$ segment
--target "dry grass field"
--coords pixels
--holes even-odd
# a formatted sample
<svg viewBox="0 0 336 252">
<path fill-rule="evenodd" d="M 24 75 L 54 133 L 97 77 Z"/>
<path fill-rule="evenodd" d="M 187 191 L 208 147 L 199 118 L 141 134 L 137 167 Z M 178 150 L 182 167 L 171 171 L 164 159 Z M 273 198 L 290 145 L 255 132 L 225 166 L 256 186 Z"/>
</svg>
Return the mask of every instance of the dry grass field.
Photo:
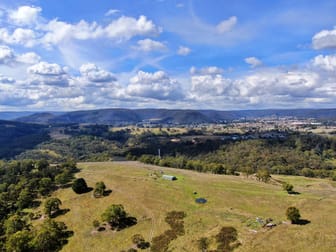
<svg viewBox="0 0 336 252">
<path fill-rule="evenodd" d="M 140 232 L 148 242 L 155 236 L 162 234 L 168 227 L 164 220 L 166 212 L 173 210 L 185 211 L 187 215 L 185 219 L 185 235 L 179 237 L 170 244 L 170 251 L 199 251 L 197 247 L 197 240 L 204 236 L 210 238 L 210 249 L 216 249 L 214 237 L 222 226 L 234 226 L 238 231 L 238 238 L 241 244 L 235 251 L 315 251 L 324 252 L 336 251 L 336 184 L 328 180 L 289 176 L 274 176 L 276 180 L 286 181 L 294 185 L 294 190 L 301 194 L 289 195 L 283 191 L 281 185 L 275 182 L 266 184 L 241 176 L 230 176 L 207 174 L 189 171 L 145 165 L 137 162 L 103 162 L 101 163 L 83 163 L 77 164 L 82 171 L 75 176 L 84 178 L 92 188 L 97 181 L 104 181 L 108 189 L 112 190 L 111 194 L 103 198 L 94 198 L 91 192 L 77 196 L 71 188 L 59 190 L 53 195 L 60 198 L 63 203 L 61 207 L 71 209 L 67 214 L 55 218 L 60 221 L 64 221 L 74 233 L 62 251 L 98 252 L 127 250 L 132 247 L 131 236 Z M 99 220 L 103 211 L 111 204 L 122 204 L 127 212 L 138 219 L 138 224 L 118 232 L 110 231 L 96 232 L 92 223 L 95 219 Z M 311 221 L 306 225 L 292 225 L 286 220 L 285 211 L 290 205 L 299 208 L 302 218 Z M 256 221 L 256 217 L 273 219 L 277 226 L 271 229 L 262 228 Z M 164 180 L 160 177 L 162 172 L 176 176 L 177 181 L 170 181 Z M 194 202 L 196 197 L 204 197 L 209 201 L 205 204 L 198 204 Z"/>
</svg>

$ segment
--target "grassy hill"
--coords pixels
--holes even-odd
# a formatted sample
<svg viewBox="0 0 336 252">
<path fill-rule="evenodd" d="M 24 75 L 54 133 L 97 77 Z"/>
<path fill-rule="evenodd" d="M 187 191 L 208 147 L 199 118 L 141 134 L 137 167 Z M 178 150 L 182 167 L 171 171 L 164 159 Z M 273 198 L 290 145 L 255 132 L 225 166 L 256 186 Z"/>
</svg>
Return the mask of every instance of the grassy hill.
<svg viewBox="0 0 336 252">
<path fill-rule="evenodd" d="M 58 190 L 53 196 L 59 197 L 63 201 L 62 208 L 69 208 L 70 212 L 56 218 L 60 221 L 64 221 L 75 234 L 69 241 L 62 251 L 119 251 L 129 249 L 132 245 L 131 236 L 140 232 L 148 242 L 169 228 L 164 219 L 167 212 L 172 210 L 185 211 L 187 215 L 184 220 L 185 236 L 180 236 L 170 244 L 170 251 L 198 251 L 196 241 L 202 237 L 207 237 L 211 240 L 209 249 L 216 249 L 214 237 L 223 226 L 231 226 L 237 229 L 241 245 L 234 251 L 335 251 L 336 215 L 334 214 L 336 202 L 336 183 L 328 180 L 289 176 L 274 176 L 275 180 L 267 184 L 241 176 L 226 176 L 200 173 L 184 170 L 165 168 L 141 164 L 137 162 L 106 162 L 102 163 L 80 163 L 81 172 L 76 175 L 85 179 L 90 187 L 99 181 L 104 181 L 108 189 L 113 191 L 108 197 L 96 199 L 89 193 L 77 195 L 70 188 Z M 111 204 L 123 204 L 127 212 L 138 219 L 138 224 L 118 232 L 109 231 L 95 232 L 92 223 L 95 219 L 99 220 L 103 211 Z M 285 211 L 290 206 L 295 206 L 300 210 L 302 218 L 311 222 L 306 225 L 292 225 L 286 220 Z M 278 225 L 271 229 L 262 228 L 256 221 L 256 216 L 263 219 L 270 218 Z M 279 180 L 288 182 L 294 185 L 294 189 L 301 194 L 289 195 L 283 191 Z M 177 181 L 169 181 L 161 179 L 161 171 L 178 177 Z M 204 197 L 209 201 L 205 204 L 198 204 L 194 202 L 196 197 Z"/>
</svg>

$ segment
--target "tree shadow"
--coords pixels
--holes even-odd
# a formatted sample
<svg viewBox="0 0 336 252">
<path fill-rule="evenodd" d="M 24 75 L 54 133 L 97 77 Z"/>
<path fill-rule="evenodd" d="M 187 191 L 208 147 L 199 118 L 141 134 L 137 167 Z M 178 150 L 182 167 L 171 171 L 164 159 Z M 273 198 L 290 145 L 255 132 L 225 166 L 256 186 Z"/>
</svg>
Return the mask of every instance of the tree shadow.
<svg viewBox="0 0 336 252">
<path fill-rule="evenodd" d="M 69 188 L 71 188 L 72 184 L 73 183 L 66 183 L 68 184 L 60 185 L 60 188 L 64 189 Z"/>
<path fill-rule="evenodd" d="M 34 208 L 38 208 L 41 204 L 41 201 L 37 200 L 33 200 L 31 203 L 30 207 L 36 209 Z"/>
<path fill-rule="evenodd" d="M 112 190 L 110 189 L 106 190 L 105 190 L 103 194 L 103 196 L 109 196 L 112 192 Z"/>
<path fill-rule="evenodd" d="M 301 193 L 294 191 L 290 191 L 292 192 L 288 192 L 288 194 L 293 195 L 300 195 Z"/>
<path fill-rule="evenodd" d="M 67 238 L 69 238 L 73 236 L 74 235 L 74 231 L 68 230 L 64 232 L 64 236 Z"/>
<path fill-rule="evenodd" d="M 137 219 L 134 217 L 130 216 L 125 218 L 119 223 L 119 225 L 115 227 L 112 227 L 112 229 L 117 229 L 115 230 L 119 231 L 126 228 L 130 227 L 137 224 Z"/>
<path fill-rule="evenodd" d="M 299 220 L 293 224 L 300 225 L 306 225 L 312 222 L 310 221 L 305 219 L 301 219 Z"/>
<path fill-rule="evenodd" d="M 55 212 L 51 215 L 51 218 L 55 218 L 59 216 L 63 215 L 70 211 L 70 209 L 68 208 L 64 209 L 61 209 Z"/>
<path fill-rule="evenodd" d="M 98 232 L 101 232 L 106 230 L 106 228 L 101 226 L 100 225 L 97 229 Z"/>
<path fill-rule="evenodd" d="M 93 191 L 93 188 L 91 187 L 87 187 L 86 190 L 84 190 L 80 192 L 76 192 L 76 194 L 83 194 Z"/>
</svg>

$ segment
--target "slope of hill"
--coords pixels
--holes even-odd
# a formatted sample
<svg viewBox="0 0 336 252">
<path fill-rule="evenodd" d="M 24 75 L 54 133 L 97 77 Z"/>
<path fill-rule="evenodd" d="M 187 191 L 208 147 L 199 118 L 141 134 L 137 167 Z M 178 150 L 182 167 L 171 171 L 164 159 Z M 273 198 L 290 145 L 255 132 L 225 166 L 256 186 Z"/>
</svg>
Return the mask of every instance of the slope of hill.
<svg viewBox="0 0 336 252">
<path fill-rule="evenodd" d="M 50 120 L 51 120 L 56 116 L 54 113 L 46 112 L 42 112 L 40 113 L 35 113 L 25 116 L 17 118 L 16 121 L 27 123 L 48 124 Z"/>
<path fill-rule="evenodd" d="M 278 109 L 260 110 L 247 110 L 227 111 L 205 110 L 182 110 L 160 109 L 137 109 L 133 110 L 129 109 L 106 109 L 68 112 L 60 114 L 54 113 L 37 113 L 16 119 L 23 122 L 50 124 L 65 124 L 78 123 L 101 124 L 109 124 L 113 125 L 128 124 L 135 124 L 143 122 L 169 123 L 176 124 L 208 123 L 228 121 L 242 119 L 254 119 L 268 117 L 294 117 L 302 119 L 309 118 L 314 118 L 320 120 L 336 120 L 336 109 L 294 109 L 282 110 Z"/>
<path fill-rule="evenodd" d="M 11 158 L 20 153 L 28 149 L 32 148 L 38 144 L 49 139 L 49 135 L 45 126 L 34 124 L 29 124 L 17 122 L 0 120 L 0 159 L 7 158 Z"/>
<path fill-rule="evenodd" d="M 274 176 L 275 180 L 270 183 L 259 182 L 254 179 L 243 176 L 228 176 L 200 173 L 190 171 L 145 165 L 135 162 L 101 162 L 99 163 L 80 163 L 81 172 L 76 175 L 85 179 L 89 186 L 94 186 L 96 182 L 103 181 L 112 192 L 109 196 L 96 199 L 89 193 L 77 195 L 69 188 L 57 191 L 52 195 L 62 200 L 62 208 L 71 210 L 69 212 L 56 218 L 57 221 L 63 221 L 74 231 L 74 235 L 64 247 L 62 251 L 94 251 L 99 252 L 128 250 L 133 246 L 132 239 L 133 234 L 140 234 L 148 241 L 152 243 L 153 238 L 163 234 L 168 228 L 165 218 L 166 213 L 173 210 L 186 212 L 184 222 L 185 234 L 180 236 L 169 244 L 169 251 L 199 251 L 197 241 L 203 237 L 208 239 L 208 251 L 214 251 L 217 247 L 215 236 L 223 226 L 229 226 L 238 230 L 238 239 L 241 244 L 235 251 L 239 252 L 256 251 L 286 251 L 325 252 L 334 251 L 335 247 L 336 217 L 334 213 L 334 207 L 336 203 L 336 183 L 328 180 L 289 176 Z M 127 212 L 139 220 L 136 225 L 117 232 L 109 230 L 97 232 L 92 224 L 94 220 L 101 221 L 101 215 L 110 204 L 122 204 Z M 295 206 L 300 210 L 301 218 L 305 220 L 306 225 L 294 225 L 286 220 L 286 209 L 291 206 Z M 282 189 L 280 181 L 287 182 L 294 185 L 295 190 L 301 194 L 290 195 Z M 272 228 L 265 228 L 257 221 L 257 217 L 263 220 L 271 217 L 276 226 Z M 177 181 L 168 181 L 161 178 L 162 173 L 177 176 Z M 204 204 L 197 204 L 194 199 L 203 197 L 208 201 Z"/>
<path fill-rule="evenodd" d="M 28 116 L 34 113 L 32 112 L 13 112 L 7 111 L 9 112 L 5 111 L 7 112 L 0 112 L 0 120 L 12 120 L 22 117 Z"/>
</svg>

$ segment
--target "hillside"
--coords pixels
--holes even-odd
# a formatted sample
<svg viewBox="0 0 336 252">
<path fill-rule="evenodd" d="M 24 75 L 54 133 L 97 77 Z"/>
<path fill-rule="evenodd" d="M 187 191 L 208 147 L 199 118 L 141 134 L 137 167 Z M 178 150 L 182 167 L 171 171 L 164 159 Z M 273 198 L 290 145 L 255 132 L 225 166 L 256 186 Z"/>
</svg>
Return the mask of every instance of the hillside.
<svg viewBox="0 0 336 252">
<path fill-rule="evenodd" d="M 120 125 L 135 124 L 145 122 L 151 122 L 167 124 L 182 124 L 205 123 L 210 123 L 246 119 L 248 120 L 267 117 L 294 117 L 302 119 L 313 118 L 320 120 L 332 120 L 336 119 L 336 109 L 298 109 L 278 110 L 274 109 L 266 110 L 247 110 L 227 111 L 205 110 L 181 110 L 159 109 L 137 109 L 133 110 L 129 109 L 122 109 L 117 108 L 113 109 L 107 109 L 80 111 L 76 111 L 61 113 L 36 113 L 15 119 L 18 121 L 31 123 L 54 124 L 65 124 L 78 123 L 101 124 Z"/>
<path fill-rule="evenodd" d="M 0 159 L 6 158 L 10 158 L 26 150 L 32 148 L 38 144 L 43 142 L 49 139 L 49 135 L 45 126 L 34 124 L 29 124 L 17 122 L 10 121 L 0 120 Z"/>
<path fill-rule="evenodd" d="M 14 120 L 18 118 L 28 116 L 34 113 L 32 112 L 9 112 L 11 111 L 1 112 L 0 110 L 0 120 Z"/>
<path fill-rule="evenodd" d="M 75 176 L 85 178 L 89 186 L 94 186 L 97 181 L 103 181 L 112 192 L 109 196 L 97 199 L 93 198 L 91 193 L 76 195 L 70 188 L 57 191 L 53 196 L 59 197 L 63 203 L 61 208 L 70 210 L 69 212 L 56 218 L 57 221 L 64 221 L 74 233 L 62 251 L 94 251 L 98 252 L 128 250 L 132 245 L 131 237 L 135 234 L 142 234 L 147 241 L 163 233 L 168 227 L 164 220 L 166 213 L 172 210 L 183 211 L 187 214 L 184 220 L 185 234 L 170 243 L 169 250 L 174 251 L 198 251 L 197 242 L 202 236 L 210 240 L 209 249 L 216 249 L 214 237 L 222 226 L 232 226 L 238 230 L 238 239 L 241 244 L 235 251 L 289 251 L 322 252 L 333 251 L 335 247 L 336 218 L 334 214 L 334 207 L 336 203 L 336 183 L 327 180 L 290 176 L 274 176 L 275 180 L 270 183 L 257 182 L 253 177 L 213 175 L 183 170 L 144 165 L 136 162 L 107 162 L 105 163 L 80 163 L 81 172 Z M 107 231 L 95 232 L 92 223 L 95 219 L 99 220 L 103 211 L 111 204 L 122 204 L 127 212 L 138 219 L 138 224 L 118 232 Z M 294 206 L 300 209 L 301 217 L 309 224 L 303 225 L 292 225 L 286 220 L 285 211 L 290 206 Z M 256 221 L 257 216 L 263 219 L 271 218 L 278 225 L 271 229 L 262 228 Z M 294 185 L 295 190 L 301 194 L 290 195 L 283 191 L 281 185 L 278 181 L 285 181 Z M 161 179 L 161 171 L 176 176 L 177 181 L 169 181 Z M 197 197 L 204 197 L 209 201 L 205 204 L 194 203 Z"/>
</svg>

